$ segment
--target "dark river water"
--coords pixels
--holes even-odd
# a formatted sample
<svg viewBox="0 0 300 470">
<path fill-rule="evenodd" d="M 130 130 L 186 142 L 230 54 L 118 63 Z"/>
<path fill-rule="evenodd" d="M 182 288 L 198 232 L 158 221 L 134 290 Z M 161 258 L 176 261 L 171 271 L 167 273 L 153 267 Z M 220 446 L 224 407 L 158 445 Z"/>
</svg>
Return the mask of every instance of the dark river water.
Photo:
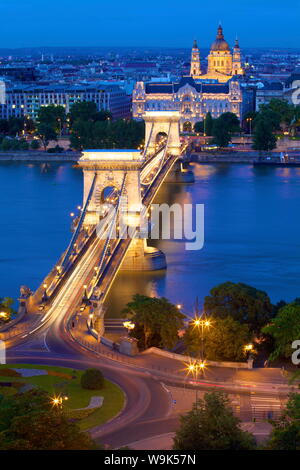
<svg viewBox="0 0 300 470">
<path fill-rule="evenodd" d="M 107 303 L 110 316 L 119 316 L 122 308 L 135 292 L 163 296 L 184 306 L 183 310 L 189 313 L 198 295 L 200 303 L 212 287 L 224 281 L 244 282 L 268 292 L 272 301 L 291 300 L 300 294 L 300 168 L 255 168 L 247 164 L 222 164 L 200 165 L 193 165 L 196 180 L 195 184 L 181 184 L 167 183 L 163 185 L 156 202 L 179 203 L 200 203 L 205 205 L 205 241 L 203 249 L 198 251 L 186 251 L 184 240 L 174 241 L 161 240 L 154 243 L 166 254 L 168 266 L 167 271 L 152 273 L 120 273 L 113 286 Z M 82 201 L 83 180 L 81 171 L 69 164 L 48 164 L 0 163 L 0 197 L 1 217 L 0 240 L 0 263 L 1 275 L 0 296 L 18 297 L 20 285 L 24 284 L 35 289 L 66 247 L 70 239 L 70 215 Z"/>
</svg>

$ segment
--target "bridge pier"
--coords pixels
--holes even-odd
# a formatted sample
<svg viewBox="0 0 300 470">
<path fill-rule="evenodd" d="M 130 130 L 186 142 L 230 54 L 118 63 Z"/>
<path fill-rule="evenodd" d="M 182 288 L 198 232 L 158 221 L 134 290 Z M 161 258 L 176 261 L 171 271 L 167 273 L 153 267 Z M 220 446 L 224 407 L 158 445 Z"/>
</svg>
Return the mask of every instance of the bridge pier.
<svg viewBox="0 0 300 470">
<path fill-rule="evenodd" d="M 168 183 L 184 183 L 182 184 L 190 183 L 194 183 L 195 179 L 193 171 L 189 168 L 189 165 L 183 163 L 183 161 L 178 161 L 174 166 L 174 167 L 167 177 L 165 181 Z"/>
<path fill-rule="evenodd" d="M 120 270 L 123 271 L 151 271 L 165 269 L 167 268 L 166 258 L 163 252 L 154 247 L 147 246 L 147 241 L 144 239 L 133 239 L 124 260 L 123 261 Z"/>
</svg>

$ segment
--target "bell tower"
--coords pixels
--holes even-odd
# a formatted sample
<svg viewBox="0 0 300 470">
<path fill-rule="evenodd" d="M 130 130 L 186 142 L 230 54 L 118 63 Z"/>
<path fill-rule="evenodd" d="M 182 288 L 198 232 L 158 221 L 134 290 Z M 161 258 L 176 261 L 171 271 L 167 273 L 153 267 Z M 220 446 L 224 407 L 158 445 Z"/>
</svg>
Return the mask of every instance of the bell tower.
<svg viewBox="0 0 300 470">
<path fill-rule="evenodd" d="M 194 41 L 191 54 L 191 59 L 190 76 L 194 77 L 193 78 L 201 75 L 200 56 L 200 54 L 198 46 L 196 40 L 194 40 Z"/>
<path fill-rule="evenodd" d="M 241 52 L 239 44 L 238 39 L 236 39 L 233 51 L 233 64 L 232 75 L 242 75 L 244 74 L 244 70 L 242 66 L 241 59 Z"/>
</svg>

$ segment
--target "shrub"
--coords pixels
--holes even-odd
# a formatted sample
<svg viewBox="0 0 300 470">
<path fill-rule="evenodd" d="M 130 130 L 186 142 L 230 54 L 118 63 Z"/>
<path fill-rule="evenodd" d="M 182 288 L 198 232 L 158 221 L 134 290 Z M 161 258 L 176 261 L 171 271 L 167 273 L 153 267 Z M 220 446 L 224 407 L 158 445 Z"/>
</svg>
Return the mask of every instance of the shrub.
<svg viewBox="0 0 300 470">
<path fill-rule="evenodd" d="M 102 373 L 100 370 L 93 368 L 86 370 L 81 377 L 81 387 L 85 389 L 94 390 L 98 390 L 103 388 L 104 384 L 104 378 Z"/>
<path fill-rule="evenodd" d="M 36 150 L 40 148 L 40 144 L 38 140 L 36 139 L 35 139 L 31 142 L 30 146 L 32 150 Z"/>
</svg>

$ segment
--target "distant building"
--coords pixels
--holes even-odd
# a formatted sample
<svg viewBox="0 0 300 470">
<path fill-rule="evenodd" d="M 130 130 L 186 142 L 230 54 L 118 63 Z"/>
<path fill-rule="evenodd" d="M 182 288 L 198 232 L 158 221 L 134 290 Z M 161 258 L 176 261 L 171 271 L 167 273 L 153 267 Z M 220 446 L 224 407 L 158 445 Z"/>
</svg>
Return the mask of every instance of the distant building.
<svg viewBox="0 0 300 470">
<path fill-rule="evenodd" d="M 38 77 L 38 73 L 34 66 L 12 66 L 8 65 L 10 66 L 0 66 L 0 76 L 4 76 L 8 77 L 17 81 L 27 82 L 31 82 L 36 80 Z"/>
<path fill-rule="evenodd" d="M 211 47 L 208 57 L 208 65 L 206 73 L 201 73 L 200 58 L 200 52 L 195 40 L 194 42 L 191 55 L 191 63 L 190 74 L 194 79 L 211 80 L 217 80 L 220 82 L 226 82 L 235 76 L 244 75 L 244 70 L 242 65 L 241 52 L 237 38 L 232 53 L 229 45 L 224 38 L 223 29 L 221 25 L 219 25 L 216 38 Z"/>
<path fill-rule="evenodd" d="M 226 112 L 230 112 L 235 113 L 241 120 L 242 116 L 242 91 L 239 82 L 232 80 L 227 83 L 198 83 L 191 77 L 183 77 L 179 83 L 151 83 L 137 82 L 136 86 L 133 93 L 133 116 L 141 119 L 145 111 L 162 110 L 176 110 L 180 111 L 182 116 L 180 122 L 181 130 L 192 130 L 195 123 L 203 120 L 209 111 L 214 119 Z"/>
<path fill-rule="evenodd" d="M 68 114 L 71 107 L 75 102 L 82 101 L 91 101 L 96 103 L 98 110 L 104 109 L 110 111 L 115 119 L 129 118 L 131 115 L 131 100 L 124 90 L 118 86 L 113 84 L 108 84 L 95 83 L 83 85 L 62 85 L 44 86 L 20 84 L 8 87 L 1 93 L 5 95 L 5 102 L 1 104 L 0 99 L 0 116 L 3 120 L 13 116 L 19 117 L 26 116 L 36 119 L 40 107 L 52 104 L 63 106 Z"/>
<path fill-rule="evenodd" d="M 200 61 L 200 52 L 196 40 L 194 41 L 191 53 L 189 76 L 183 76 L 180 81 L 167 83 L 138 81 L 133 92 L 133 116 L 141 119 L 145 111 L 156 110 L 179 110 L 182 116 L 180 122 L 181 130 L 192 130 L 195 123 L 204 119 L 209 111 L 214 119 L 226 112 L 235 113 L 241 121 L 243 114 L 250 106 L 251 97 L 247 97 L 249 102 L 247 106 L 243 106 L 243 97 L 246 92 L 241 88 L 240 79 L 244 74 L 241 57 L 241 52 L 237 39 L 232 52 L 224 37 L 221 24 L 218 28 L 216 40 L 212 44 L 208 58 L 208 65 L 206 73 L 202 72 Z"/>
<path fill-rule="evenodd" d="M 259 110 L 262 105 L 268 104 L 271 100 L 275 98 L 278 99 L 284 99 L 284 87 L 283 83 L 279 82 L 264 82 L 261 87 L 257 87 L 256 96 L 256 111 L 260 111 Z"/>
</svg>

